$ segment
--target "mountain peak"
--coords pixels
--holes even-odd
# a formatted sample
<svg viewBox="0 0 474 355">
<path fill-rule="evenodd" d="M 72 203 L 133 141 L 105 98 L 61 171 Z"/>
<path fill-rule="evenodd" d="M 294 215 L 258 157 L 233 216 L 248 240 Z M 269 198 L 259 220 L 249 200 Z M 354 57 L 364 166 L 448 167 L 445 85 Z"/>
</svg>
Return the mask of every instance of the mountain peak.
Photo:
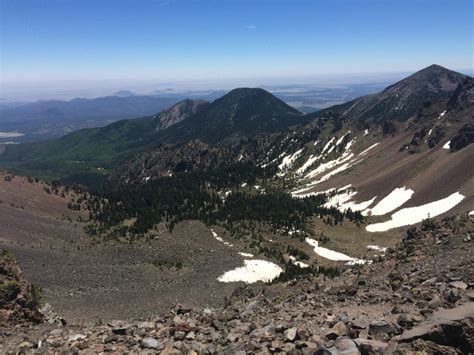
<svg viewBox="0 0 474 355">
<path fill-rule="evenodd" d="M 264 107 L 268 108 L 273 107 L 277 111 L 283 111 L 287 113 L 300 114 L 300 112 L 269 92 L 261 88 L 251 88 L 244 87 L 240 88 L 236 88 L 232 90 L 213 103 L 223 105 L 234 105 L 234 109 L 246 109 L 246 106 L 250 106 L 253 108 Z"/>
<path fill-rule="evenodd" d="M 417 111 L 422 103 L 430 101 L 448 100 L 452 95 L 460 84 L 466 80 L 467 76 L 462 74 L 448 69 L 436 64 L 433 64 L 388 87 L 378 94 L 370 95 L 355 100 L 347 104 L 344 108 L 348 107 L 344 112 L 345 116 L 362 120 L 368 122 L 401 121 L 405 121 L 412 117 Z"/>
</svg>

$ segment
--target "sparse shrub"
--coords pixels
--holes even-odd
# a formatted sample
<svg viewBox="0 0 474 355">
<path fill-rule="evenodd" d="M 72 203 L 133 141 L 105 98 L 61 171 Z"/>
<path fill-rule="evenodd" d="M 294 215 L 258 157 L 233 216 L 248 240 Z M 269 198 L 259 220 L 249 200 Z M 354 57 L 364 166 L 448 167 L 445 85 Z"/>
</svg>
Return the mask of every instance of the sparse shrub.
<svg viewBox="0 0 474 355">
<path fill-rule="evenodd" d="M 436 229 L 438 225 L 437 224 L 433 219 L 429 218 L 426 219 L 422 221 L 421 229 L 425 231 L 431 230 L 435 230 Z"/>
<path fill-rule="evenodd" d="M 171 269 L 173 268 L 178 270 L 182 269 L 183 265 L 181 261 L 166 260 L 160 259 L 154 259 L 151 263 L 153 266 L 159 268 L 160 270 L 164 268 Z"/>
<path fill-rule="evenodd" d="M 15 299 L 18 294 L 19 294 L 21 290 L 20 285 L 17 281 L 7 281 L 4 283 L 0 285 L 0 305 L 3 305 L 2 306 Z"/>
<path fill-rule="evenodd" d="M 25 306 L 33 310 L 34 310 L 38 309 L 41 305 L 42 301 L 42 291 L 39 285 L 33 284 L 31 284 L 27 286 L 27 288 L 25 298 Z"/>
<path fill-rule="evenodd" d="M 2 250 L 0 254 L 0 258 L 1 260 L 10 261 L 14 261 L 15 259 L 15 257 L 13 253 L 7 250 Z"/>
</svg>

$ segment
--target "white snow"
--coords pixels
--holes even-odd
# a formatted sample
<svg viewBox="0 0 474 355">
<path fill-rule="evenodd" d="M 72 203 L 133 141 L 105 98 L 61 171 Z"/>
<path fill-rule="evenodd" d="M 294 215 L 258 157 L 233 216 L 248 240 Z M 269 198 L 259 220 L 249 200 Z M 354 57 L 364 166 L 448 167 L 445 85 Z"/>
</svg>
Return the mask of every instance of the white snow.
<svg viewBox="0 0 474 355">
<path fill-rule="evenodd" d="M 457 191 L 446 198 L 419 206 L 407 208 L 398 211 L 391 216 L 391 220 L 381 223 L 371 224 L 366 227 L 366 230 L 370 232 L 377 232 L 386 231 L 395 228 L 414 224 L 418 223 L 427 218 L 434 217 L 447 212 L 461 202 L 465 197 Z"/>
<path fill-rule="evenodd" d="M 292 230 L 288 231 L 288 234 L 291 235 L 299 233 L 301 233 L 301 230 L 297 229 L 299 230 Z"/>
<path fill-rule="evenodd" d="M 341 155 L 341 156 L 334 160 L 329 161 L 325 163 L 320 164 L 318 167 L 309 172 L 305 175 L 305 178 L 309 179 L 314 177 L 327 171 L 349 160 L 353 157 L 352 153 L 346 154 L 348 153 L 345 153 Z"/>
<path fill-rule="evenodd" d="M 333 145 L 328 149 L 330 150 L 327 150 L 326 155 L 330 154 L 334 149 L 334 148 L 337 146 Z"/>
<path fill-rule="evenodd" d="M 358 155 L 361 156 L 365 155 L 365 154 L 376 146 L 380 144 L 378 143 L 376 143 L 374 144 L 363 151 Z"/>
<path fill-rule="evenodd" d="M 439 115 L 438 119 L 440 119 L 446 114 L 446 110 L 444 111 Z"/>
<path fill-rule="evenodd" d="M 346 190 L 348 191 L 341 192 L 334 195 L 330 197 L 324 206 L 328 208 L 333 207 L 339 207 L 352 198 L 357 192 L 356 191 Z"/>
<path fill-rule="evenodd" d="M 472 212 L 471 210 L 468 214 L 468 216 L 474 216 L 474 209 Z"/>
<path fill-rule="evenodd" d="M 370 132 L 368 131 L 370 130 L 366 129 L 363 134 L 365 136 Z"/>
<path fill-rule="evenodd" d="M 342 253 L 338 252 L 325 248 L 319 246 L 317 241 L 313 239 L 309 238 L 305 238 L 305 241 L 314 248 L 314 252 L 320 256 L 333 261 L 346 261 L 349 265 L 359 264 L 363 264 L 367 261 L 360 259 L 354 258 Z"/>
<path fill-rule="evenodd" d="M 293 256 L 289 256 L 289 258 L 292 262 L 295 265 L 301 268 L 305 268 L 309 267 L 309 265 L 300 261 L 297 261 L 295 257 Z"/>
<path fill-rule="evenodd" d="M 290 155 L 285 156 L 282 161 L 278 166 L 279 170 L 282 170 L 292 166 L 292 165 L 296 159 L 300 156 L 304 148 L 301 149 Z"/>
<path fill-rule="evenodd" d="M 239 252 L 240 255 L 244 257 L 248 257 L 250 258 L 254 257 L 254 255 L 249 253 Z"/>
<path fill-rule="evenodd" d="M 348 209 L 349 208 L 353 211 L 362 211 L 368 208 L 375 200 L 377 196 L 372 197 L 374 198 L 358 203 L 352 201 L 346 202 L 348 203 L 343 204 L 344 209 Z"/>
<path fill-rule="evenodd" d="M 349 131 L 338 139 L 335 145 L 336 146 L 337 146 L 342 143 L 342 142 L 345 137 L 346 136 L 351 132 L 350 129 Z"/>
<path fill-rule="evenodd" d="M 150 179 L 150 177 L 144 177 L 144 179 L 143 177 L 144 181 L 149 181 Z"/>
<path fill-rule="evenodd" d="M 297 174 L 301 174 L 302 173 L 309 167 L 318 160 L 318 156 L 315 156 L 311 155 L 305 163 L 299 168 L 296 171 Z"/>
<path fill-rule="evenodd" d="M 314 146 L 315 146 L 321 141 L 317 140 L 314 142 Z"/>
<path fill-rule="evenodd" d="M 340 188 L 332 188 L 322 191 L 318 191 L 310 192 L 305 194 L 303 193 L 314 188 L 314 186 L 310 184 L 301 189 L 291 192 L 291 196 L 298 198 L 302 198 L 319 194 L 326 194 L 336 190 L 344 190 L 349 188 L 353 185 L 349 184 Z"/>
<path fill-rule="evenodd" d="M 358 203 L 353 201 L 349 201 L 358 193 L 355 191 L 348 190 L 343 192 L 335 194 L 336 195 L 331 196 L 324 206 L 328 208 L 333 207 L 337 207 L 340 211 L 344 211 L 350 208 L 353 211 L 361 211 L 367 208 L 373 203 L 376 198 L 376 196 L 371 199 Z M 347 188 L 342 188 L 338 190 L 342 191 Z"/>
<path fill-rule="evenodd" d="M 275 264 L 264 260 L 244 260 L 244 266 L 235 269 L 227 272 L 218 278 L 218 281 L 223 282 L 237 282 L 242 281 L 246 283 L 254 283 L 260 281 L 265 281 L 263 282 L 271 281 L 283 272 L 282 268 Z"/>
<path fill-rule="evenodd" d="M 368 214 L 369 212 L 373 215 L 383 215 L 388 213 L 396 209 L 401 206 L 407 201 L 411 198 L 414 193 L 414 190 L 408 189 L 404 186 L 399 188 L 396 188 L 378 203 L 376 206 L 369 210 L 364 212 L 364 214 Z"/>
<path fill-rule="evenodd" d="M 452 142 L 449 141 L 447 142 L 443 145 L 443 149 L 445 149 L 449 150 L 450 148 L 450 143 Z"/>
<path fill-rule="evenodd" d="M 322 182 L 327 180 L 333 176 L 341 172 L 346 170 L 359 161 L 352 161 L 350 162 L 344 163 L 344 164 L 333 170 L 328 173 L 315 182 L 314 183 L 314 184 L 318 184 Z"/>
<path fill-rule="evenodd" d="M 329 140 L 323 148 L 322 152 L 321 153 L 322 156 L 330 146 L 335 139 L 335 137 L 334 137 L 330 140 Z"/>
<path fill-rule="evenodd" d="M 247 186 L 247 183 L 245 182 L 243 183 L 242 183 L 241 187 L 243 187 Z"/>
<path fill-rule="evenodd" d="M 212 234 L 215 239 L 227 246 L 232 247 L 234 246 L 230 243 L 224 240 L 222 239 L 224 238 L 219 237 L 216 232 L 212 229 L 211 230 Z"/>
<path fill-rule="evenodd" d="M 371 250 L 379 251 L 380 252 L 385 253 L 387 249 L 387 247 L 382 247 L 375 245 L 367 245 L 367 248 Z"/>
</svg>

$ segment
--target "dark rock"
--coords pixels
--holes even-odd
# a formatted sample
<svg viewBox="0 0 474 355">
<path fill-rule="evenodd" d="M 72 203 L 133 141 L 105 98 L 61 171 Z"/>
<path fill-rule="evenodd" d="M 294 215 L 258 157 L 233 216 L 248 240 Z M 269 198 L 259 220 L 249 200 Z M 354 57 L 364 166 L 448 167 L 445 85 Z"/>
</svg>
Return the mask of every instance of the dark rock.
<svg viewBox="0 0 474 355">
<path fill-rule="evenodd" d="M 373 336 L 376 336 L 381 334 L 394 335 L 399 333 L 398 328 L 393 324 L 382 319 L 381 320 L 377 320 L 370 323 L 369 328 L 369 334 Z"/>
</svg>

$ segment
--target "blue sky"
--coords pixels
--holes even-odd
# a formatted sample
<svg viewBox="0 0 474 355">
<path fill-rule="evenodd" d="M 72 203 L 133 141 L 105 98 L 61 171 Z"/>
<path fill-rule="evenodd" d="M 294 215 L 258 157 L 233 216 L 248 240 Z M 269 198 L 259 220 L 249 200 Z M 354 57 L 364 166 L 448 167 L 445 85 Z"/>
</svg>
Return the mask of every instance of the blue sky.
<svg viewBox="0 0 474 355">
<path fill-rule="evenodd" d="M 473 69 L 473 0 L 329 0 L 325 1 L 273 0 L 168 1 L 126 0 L 1 0 L 1 73 L 3 83 L 38 81 L 74 80 L 145 79 L 168 80 L 192 80 L 255 77 L 270 77 L 379 72 L 414 71 L 435 62 L 452 69 Z"/>
</svg>

